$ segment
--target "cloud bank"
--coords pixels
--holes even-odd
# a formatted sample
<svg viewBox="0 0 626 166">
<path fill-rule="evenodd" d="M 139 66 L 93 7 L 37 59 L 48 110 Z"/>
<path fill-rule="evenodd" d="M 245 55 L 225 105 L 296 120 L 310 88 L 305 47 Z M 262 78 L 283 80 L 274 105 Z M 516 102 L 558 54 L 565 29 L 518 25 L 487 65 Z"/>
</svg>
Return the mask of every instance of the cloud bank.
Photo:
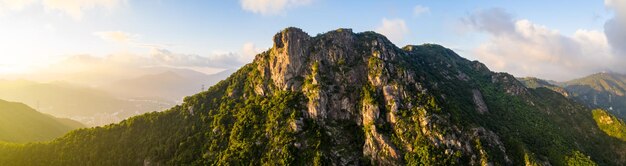
<svg viewBox="0 0 626 166">
<path fill-rule="evenodd" d="M 155 48 L 147 54 L 121 53 L 117 53 L 104 56 L 98 56 L 87 54 L 70 55 L 47 66 L 38 67 L 31 72 L 9 77 L 12 79 L 26 79 L 40 81 L 51 81 L 62 80 L 74 83 L 86 85 L 103 85 L 118 80 L 131 78 L 151 74 L 157 74 L 165 71 L 182 69 L 191 70 L 208 74 L 216 73 L 228 69 L 236 69 L 247 63 L 241 60 L 243 55 L 232 53 L 214 54 L 203 56 L 192 54 L 177 53 L 164 49 L 159 49 Z"/>
<path fill-rule="evenodd" d="M 614 51 L 617 56 L 626 57 L 626 1 L 622 0 L 606 0 L 605 5 L 614 12 L 614 17 L 608 20 L 605 24 L 604 29 L 608 40 Z"/>
<path fill-rule="evenodd" d="M 571 35 L 563 35 L 558 31 L 532 22 L 524 19 L 516 19 L 509 13 L 502 9 L 495 8 L 478 11 L 461 20 L 473 30 L 488 34 L 489 38 L 487 42 L 482 44 L 473 51 L 474 56 L 495 71 L 505 71 L 517 76 L 533 76 L 557 80 L 566 80 L 584 76 L 592 73 L 609 70 L 622 72 L 626 71 L 623 64 L 626 60 L 626 56 L 620 56 L 616 54 L 626 49 L 626 42 L 622 44 L 626 38 L 613 36 L 624 35 L 623 28 L 613 34 L 607 30 L 603 32 L 591 30 L 580 29 Z M 612 25 L 611 21 L 619 18 L 616 13 L 616 17 L 608 21 L 606 28 L 610 29 L 609 24 L 613 26 L 624 25 Z"/>
<path fill-rule="evenodd" d="M 147 66 L 170 66 L 184 68 L 205 67 L 209 68 L 228 69 L 237 68 L 243 65 L 245 63 L 239 60 L 241 56 L 233 53 L 215 54 L 207 56 L 202 56 L 194 54 L 188 54 L 174 53 L 168 50 L 164 49 L 153 49 L 148 57 L 146 57 L 142 60 L 145 64 L 142 65 Z"/>
</svg>

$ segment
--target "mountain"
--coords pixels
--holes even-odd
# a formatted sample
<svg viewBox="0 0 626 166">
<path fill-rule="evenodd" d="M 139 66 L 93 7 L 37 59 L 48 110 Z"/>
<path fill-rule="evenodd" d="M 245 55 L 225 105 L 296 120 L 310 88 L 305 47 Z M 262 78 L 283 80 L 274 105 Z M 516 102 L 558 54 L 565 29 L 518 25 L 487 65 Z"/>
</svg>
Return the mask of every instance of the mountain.
<svg viewBox="0 0 626 166">
<path fill-rule="evenodd" d="M 148 99 L 138 98 L 124 99 L 113 96 L 103 91 L 88 87 L 84 87 L 72 84 L 62 82 L 42 83 L 24 80 L 0 80 L 0 98 L 5 100 L 18 101 L 26 104 L 44 113 L 53 115 L 57 117 L 71 118 L 89 126 L 103 125 L 118 122 L 128 117 L 148 112 L 160 110 L 164 108 L 171 107 L 174 103 L 163 100 Z"/>
<path fill-rule="evenodd" d="M 172 102 L 181 101 L 183 97 L 195 94 L 201 91 L 203 86 L 208 87 L 228 77 L 234 70 L 227 70 L 217 73 L 209 75 L 191 70 L 183 69 L 169 69 L 167 70 L 154 68 L 156 69 L 147 69 L 155 71 L 164 70 L 162 72 L 154 74 L 149 74 L 127 79 L 120 80 L 103 86 L 99 88 L 121 98 L 161 98 Z"/>
<path fill-rule="evenodd" d="M 595 108 L 601 108 L 607 110 L 621 119 L 626 119 L 626 75 L 609 72 L 603 72 L 594 74 L 581 78 L 565 82 L 564 87 L 567 91 L 571 93 L 573 98 L 582 103 L 584 103 L 590 107 Z"/>
<path fill-rule="evenodd" d="M 254 61 L 205 91 L 185 98 L 183 103 L 162 112 L 154 112 L 127 119 L 118 124 L 74 131 L 50 143 L 22 144 L 0 144 L 0 165 L 262 165 L 533 165 L 566 165 L 579 164 L 626 165 L 626 143 L 600 129 L 590 109 L 546 88 L 527 88 L 512 75 L 490 71 L 484 64 L 462 58 L 451 50 L 435 44 L 413 45 L 398 48 L 382 35 L 372 32 L 353 33 L 350 29 L 339 29 L 312 37 L 298 28 L 287 28 L 274 36 L 272 48 L 256 56 Z"/>
<path fill-rule="evenodd" d="M 557 85 L 559 84 L 558 82 L 545 80 L 533 77 L 524 77 L 522 78 L 518 78 L 518 82 L 519 80 L 525 86 L 529 88 L 533 88 L 533 89 L 542 87 L 547 88 L 554 91 L 559 93 L 566 97 L 569 97 L 569 93 L 562 87 Z"/>
<path fill-rule="evenodd" d="M 90 87 L 64 82 L 58 82 L 43 83 L 25 80 L 0 80 L 0 98 L 9 100 L 22 102 L 38 109 L 39 111 L 59 117 L 71 118 L 89 126 L 99 126 L 118 122 L 129 117 L 170 107 L 181 102 L 183 97 L 191 95 L 201 91 L 202 86 L 208 87 L 227 77 L 235 71 L 229 69 L 224 71 L 209 75 L 192 70 L 161 67 L 142 68 L 143 72 L 148 74 L 132 78 L 115 81 L 96 87 Z"/>
<path fill-rule="evenodd" d="M 61 136 L 72 130 L 79 128 L 83 128 L 84 126 L 78 122 L 68 119 L 56 118 L 52 116 L 40 113 L 24 104 L 15 102 L 11 102 L 0 100 L 0 142 L 25 142 L 48 141 Z"/>
</svg>

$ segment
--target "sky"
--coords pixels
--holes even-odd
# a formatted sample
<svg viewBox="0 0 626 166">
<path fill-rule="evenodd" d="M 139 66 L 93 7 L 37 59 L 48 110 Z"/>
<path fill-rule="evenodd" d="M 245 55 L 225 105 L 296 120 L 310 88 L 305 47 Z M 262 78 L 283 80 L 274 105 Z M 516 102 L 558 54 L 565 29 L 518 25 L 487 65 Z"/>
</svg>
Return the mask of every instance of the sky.
<svg viewBox="0 0 626 166">
<path fill-rule="evenodd" d="M 354 32 L 373 31 L 386 35 L 398 47 L 410 44 L 436 43 L 452 49 L 465 58 L 484 62 L 492 71 L 507 72 L 519 77 L 530 76 L 560 81 L 581 77 L 593 73 L 607 71 L 626 73 L 626 21 L 626 0 L 528 0 L 524 1 L 510 0 L 383 1 L 365 0 L 355 1 L 305 0 L 230 0 L 214 1 L 192 0 L 0 0 L 0 77 L 45 71 L 57 73 L 86 70 L 98 65 L 100 69 L 112 68 L 165 66 L 190 69 L 210 74 L 226 69 L 234 69 L 252 61 L 255 54 L 272 47 L 272 35 L 289 26 L 301 28 L 312 36 L 339 28 L 352 28 Z"/>
</svg>

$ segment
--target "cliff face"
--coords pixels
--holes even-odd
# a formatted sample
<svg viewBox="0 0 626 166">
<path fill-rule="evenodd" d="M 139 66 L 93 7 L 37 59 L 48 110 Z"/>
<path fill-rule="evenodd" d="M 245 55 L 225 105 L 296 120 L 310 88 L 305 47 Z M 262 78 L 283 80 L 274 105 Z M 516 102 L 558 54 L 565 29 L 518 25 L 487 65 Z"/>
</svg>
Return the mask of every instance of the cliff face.
<svg viewBox="0 0 626 166">
<path fill-rule="evenodd" d="M 165 164 L 231 165 L 235 164 L 306 165 L 491 165 L 563 165 L 569 162 L 596 162 L 609 165 L 626 164 L 626 143 L 601 134 L 588 109 L 571 101 L 559 94 L 546 89 L 527 89 L 510 74 L 492 72 L 479 62 L 466 60 L 447 48 L 432 44 L 398 48 L 383 36 L 372 32 L 355 33 L 348 29 L 340 29 L 312 37 L 298 28 L 288 28 L 273 36 L 274 47 L 256 56 L 254 61 L 205 92 L 186 98 L 184 103 L 165 112 L 141 116 L 104 128 L 77 131 L 50 144 L 30 145 L 18 149 L 36 149 L 31 151 L 22 151 L 0 144 L 0 161 L 29 165 L 29 155 L 50 154 L 55 163 L 68 165 L 87 160 L 95 163 L 136 165 Z M 112 161 L 93 159 L 93 155 L 120 159 Z M 72 158 L 57 162 L 56 158 Z"/>
<path fill-rule="evenodd" d="M 347 151 L 341 148 L 330 148 L 329 159 L 334 163 L 348 164 L 360 162 L 361 156 L 367 156 L 376 164 L 397 164 L 402 162 L 402 153 L 392 142 L 387 134 L 382 134 L 377 127 L 385 125 L 394 126 L 397 119 L 396 115 L 400 106 L 411 110 L 414 106 L 407 102 L 408 106 L 404 106 L 405 101 L 412 96 L 404 91 L 405 85 L 411 88 L 424 90 L 421 86 L 413 77 L 413 73 L 403 71 L 399 72 L 393 64 L 400 54 L 407 54 L 402 50 L 395 48 L 385 37 L 375 34 L 366 34 L 358 35 L 347 29 L 342 29 L 319 36 L 312 40 L 309 35 L 296 28 L 289 28 L 274 36 L 274 46 L 267 55 L 263 55 L 256 58 L 257 70 L 264 71 L 263 82 L 270 82 L 274 84 L 258 84 L 256 88 L 259 95 L 280 90 L 300 91 L 306 95 L 308 100 L 306 110 L 302 110 L 306 118 L 313 119 L 328 131 L 333 138 L 331 146 L 336 147 L 355 146 L 354 142 L 348 142 L 351 135 L 341 134 L 348 132 L 354 132 L 330 124 L 335 121 L 340 121 L 344 123 L 353 123 L 364 128 L 364 143 L 355 144 L 362 145 L 362 152 L 356 151 Z M 418 118 L 424 127 L 424 132 L 430 132 L 426 126 L 431 124 L 429 117 L 423 116 Z M 398 79 L 392 80 L 392 76 Z"/>
</svg>

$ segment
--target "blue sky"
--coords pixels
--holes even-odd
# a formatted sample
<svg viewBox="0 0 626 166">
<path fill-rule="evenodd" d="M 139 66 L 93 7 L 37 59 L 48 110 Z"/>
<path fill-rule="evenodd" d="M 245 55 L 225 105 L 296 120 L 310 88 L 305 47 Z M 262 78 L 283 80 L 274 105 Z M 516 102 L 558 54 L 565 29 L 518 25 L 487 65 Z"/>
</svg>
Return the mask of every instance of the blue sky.
<svg viewBox="0 0 626 166">
<path fill-rule="evenodd" d="M 21 72 L 34 68 L 50 65 L 76 55 L 87 55 L 101 58 L 117 54 L 147 57 L 160 53 L 165 57 L 179 59 L 175 64 L 167 64 L 167 59 L 161 59 L 160 64 L 185 66 L 185 60 L 230 61 L 231 66 L 212 66 L 208 63 L 195 64 L 191 67 L 204 67 L 206 72 L 215 72 L 225 68 L 235 68 L 251 60 L 251 54 L 271 47 L 271 37 L 283 28 L 290 26 L 298 27 L 312 35 L 340 28 L 352 28 L 355 32 L 374 31 L 385 34 L 399 47 L 409 44 L 436 43 L 453 49 L 466 58 L 486 63 L 492 70 L 510 72 L 518 76 L 536 76 L 559 80 L 574 78 L 585 74 L 607 70 L 623 72 L 620 64 L 610 64 L 604 61 L 590 62 L 586 59 L 599 59 L 590 55 L 574 55 L 576 60 L 561 62 L 570 55 L 568 51 L 552 50 L 548 48 L 526 53 L 535 55 L 532 61 L 520 62 L 509 60 L 521 57 L 498 55 L 512 52 L 502 49 L 523 49 L 514 45 L 527 45 L 526 49 L 531 48 L 537 43 L 561 45 L 565 48 L 578 48 L 590 41 L 599 41 L 596 47 L 583 50 L 589 52 L 604 52 L 600 57 L 620 59 L 614 40 L 603 35 L 607 21 L 626 17 L 618 16 L 624 8 L 624 0 L 553 0 L 549 1 L 531 0 L 524 1 L 498 0 L 416 1 L 376 1 L 372 0 L 354 1 L 307 0 L 230 0 L 226 1 L 174 0 L 97 0 L 91 1 L 69 0 L 0 0 L 0 37 L 0 52 L 0 73 Z M 503 35 L 492 31 L 500 25 L 516 27 L 507 34 Z M 489 18 L 493 16 L 507 20 L 499 24 Z M 553 40 L 539 41 L 535 38 L 555 38 L 557 43 Z M 546 73 L 558 71 L 569 72 L 565 74 Z M 591 35 L 595 37 L 580 37 L 576 34 Z M 566 43 L 581 42 L 577 46 Z M 529 34 L 523 28 L 534 30 Z M 520 41 L 519 36 L 526 38 Z"/>
</svg>

